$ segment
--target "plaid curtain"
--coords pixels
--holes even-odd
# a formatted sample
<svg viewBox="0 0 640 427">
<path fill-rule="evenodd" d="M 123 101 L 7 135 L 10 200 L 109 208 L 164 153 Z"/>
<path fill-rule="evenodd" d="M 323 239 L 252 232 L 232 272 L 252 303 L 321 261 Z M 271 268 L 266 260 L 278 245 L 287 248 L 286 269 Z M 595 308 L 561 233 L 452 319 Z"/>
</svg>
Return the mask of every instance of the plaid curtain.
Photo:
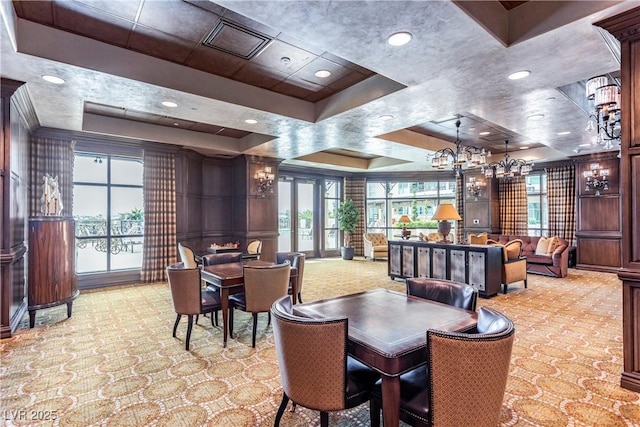
<svg viewBox="0 0 640 427">
<path fill-rule="evenodd" d="M 58 187 L 61 195 L 62 209 L 61 216 L 73 216 L 73 183 L 74 149 L 75 142 L 71 140 L 37 136 L 33 136 L 31 140 L 30 149 L 30 191 L 29 210 L 30 216 L 41 216 L 41 198 L 43 194 L 44 175 L 48 174 L 53 177 L 58 177 Z"/>
<path fill-rule="evenodd" d="M 365 229 L 366 213 L 366 194 L 366 179 L 362 178 L 344 177 L 344 184 L 345 188 L 344 190 L 345 200 L 352 199 L 360 212 L 360 216 L 356 228 L 355 232 L 351 239 L 351 244 L 355 249 L 355 255 L 362 256 L 364 253 L 363 234 Z"/>
<path fill-rule="evenodd" d="M 547 169 L 547 195 L 549 226 L 549 236 L 558 236 L 563 238 L 568 241 L 570 245 L 575 246 L 576 215 L 576 197 L 575 174 L 575 165 L 571 164 Z"/>
<path fill-rule="evenodd" d="M 464 176 L 456 175 L 456 204 L 457 210 L 463 220 L 457 221 L 456 228 L 456 242 L 460 243 L 464 241 L 464 202 Z"/>
<path fill-rule="evenodd" d="M 521 176 L 517 177 L 500 179 L 499 184 L 500 215 L 501 227 L 501 234 L 508 235 L 528 235 L 528 208 L 526 186 L 526 182 L 524 177 Z"/>
<path fill-rule="evenodd" d="M 143 263 L 141 273 L 141 281 L 146 282 L 162 281 L 166 280 L 165 273 L 166 266 L 174 263 L 177 257 L 176 222 L 175 158 L 173 153 L 157 152 L 144 149 L 144 170 L 143 174 L 144 198 L 144 236 Z"/>
</svg>

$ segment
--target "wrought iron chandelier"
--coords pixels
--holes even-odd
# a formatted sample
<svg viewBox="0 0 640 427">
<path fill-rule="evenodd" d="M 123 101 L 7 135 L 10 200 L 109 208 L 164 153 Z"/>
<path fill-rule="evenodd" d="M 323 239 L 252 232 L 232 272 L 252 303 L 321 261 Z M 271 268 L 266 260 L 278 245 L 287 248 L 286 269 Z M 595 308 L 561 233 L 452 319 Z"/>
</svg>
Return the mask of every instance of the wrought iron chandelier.
<svg viewBox="0 0 640 427">
<path fill-rule="evenodd" d="M 267 193 L 274 193 L 273 184 L 275 179 L 275 175 L 272 171 L 272 168 L 269 166 L 265 166 L 263 170 L 256 171 L 254 178 L 256 185 L 257 190 L 260 195 L 264 198 Z"/>
<path fill-rule="evenodd" d="M 525 176 L 530 173 L 534 165 L 533 161 L 528 161 L 521 159 L 514 159 L 509 156 L 508 151 L 508 140 L 505 140 L 505 150 L 504 159 L 498 162 L 494 162 L 482 168 L 482 171 L 486 178 L 511 178 L 515 176 Z"/>
<path fill-rule="evenodd" d="M 586 98 L 594 103 L 594 111 L 589 117 L 588 124 L 586 130 L 590 132 L 596 130 L 596 144 L 604 146 L 605 150 L 614 148 L 614 142 L 619 144 L 621 136 L 620 115 L 620 92 L 617 84 L 609 84 L 609 79 L 605 76 L 598 76 L 588 80 L 586 84 Z"/>
<path fill-rule="evenodd" d="M 468 163 L 469 167 L 482 166 L 487 165 L 487 159 L 491 157 L 491 152 L 474 146 L 464 146 L 459 138 L 459 129 L 461 122 L 459 117 L 456 122 L 456 139 L 454 142 L 456 146 L 455 151 L 450 148 L 446 148 L 439 150 L 435 153 L 431 163 L 432 167 L 441 170 L 451 166 L 458 177 L 460 176 L 464 164 Z"/>
</svg>

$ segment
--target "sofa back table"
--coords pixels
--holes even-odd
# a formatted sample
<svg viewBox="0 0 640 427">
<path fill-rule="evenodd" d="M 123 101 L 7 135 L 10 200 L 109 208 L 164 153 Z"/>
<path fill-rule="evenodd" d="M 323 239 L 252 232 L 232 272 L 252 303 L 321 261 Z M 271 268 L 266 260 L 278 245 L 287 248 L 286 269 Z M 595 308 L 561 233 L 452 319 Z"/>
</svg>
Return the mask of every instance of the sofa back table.
<svg viewBox="0 0 640 427">
<path fill-rule="evenodd" d="M 445 279 L 470 284 L 477 288 L 481 297 L 490 297 L 496 295 L 500 290 L 502 273 L 501 268 L 503 260 L 503 250 L 501 246 L 485 245 L 465 245 L 427 242 L 421 241 L 394 240 L 388 242 L 388 274 L 392 279 L 418 277 Z"/>
</svg>

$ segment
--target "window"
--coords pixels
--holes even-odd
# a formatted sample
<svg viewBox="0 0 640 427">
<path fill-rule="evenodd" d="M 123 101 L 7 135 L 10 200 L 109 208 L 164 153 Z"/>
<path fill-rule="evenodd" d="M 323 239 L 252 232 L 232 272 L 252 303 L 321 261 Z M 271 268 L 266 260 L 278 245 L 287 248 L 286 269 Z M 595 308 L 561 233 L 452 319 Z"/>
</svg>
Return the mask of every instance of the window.
<svg viewBox="0 0 640 427">
<path fill-rule="evenodd" d="M 340 248 L 338 223 L 337 218 L 337 211 L 340 204 L 341 196 L 341 184 L 339 180 L 325 179 L 324 182 L 324 233 L 325 231 L 324 248 L 325 251 L 336 250 Z"/>
<path fill-rule="evenodd" d="M 528 235 L 533 236 L 540 236 L 548 234 L 548 219 L 547 196 L 547 184 L 546 173 L 542 172 L 540 173 L 532 174 L 525 177 L 526 182 L 528 205 Z"/>
<path fill-rule="evenodd" d="M 143 204 L 143 164 L 141 159 L 91 153 L 76 153 L 74 168 L 74 204 L 73 208 L 76 233 L 76 272 L 82 273 L 106 272 L 141 268 L 144 223 Z"/>
<path fill-rule="evenodd" d="M 382 181 L 367 181 L 366 188 L 367 199 L 366 204 L 366 226 L 367 232 L 380 232 L 385 233 L 389 239 L 400 234 L 401 224 L 396 221 L 403 215 L 408 215 L 413 221 L 406 226 L 415 235 L 421 232 L 425 234 L 437 231 L 437 221 L 431 220 L 437 206 L 441 203 L 451 203 L 455 205 L 456 187 L 455 180 L 447 179 L 418 182 Z"/>
</svg>

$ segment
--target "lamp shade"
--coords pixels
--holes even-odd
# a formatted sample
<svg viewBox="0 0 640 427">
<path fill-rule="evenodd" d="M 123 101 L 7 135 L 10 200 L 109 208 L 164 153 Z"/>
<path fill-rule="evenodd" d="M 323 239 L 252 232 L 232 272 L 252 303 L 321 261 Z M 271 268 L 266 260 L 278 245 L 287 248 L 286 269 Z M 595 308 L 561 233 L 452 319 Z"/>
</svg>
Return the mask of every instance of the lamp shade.
<svg viewBox="0 0 640 427">
<path fill-rule="evenodd" d="M 456 208 L 452 204 L 448 203 L 443 203 L 438 206 L 431 220 L 444 220 L 446 221 L 451 220 L 455 220 L 457 221 L 462 220 Z"/>
<path fill-rule="evenodd" d="M 398 222 L 403 223 L 410 223 L 411 221 L 410 217 L 407 215 L 402 215 L 398 220 Z"/>
</svg>

